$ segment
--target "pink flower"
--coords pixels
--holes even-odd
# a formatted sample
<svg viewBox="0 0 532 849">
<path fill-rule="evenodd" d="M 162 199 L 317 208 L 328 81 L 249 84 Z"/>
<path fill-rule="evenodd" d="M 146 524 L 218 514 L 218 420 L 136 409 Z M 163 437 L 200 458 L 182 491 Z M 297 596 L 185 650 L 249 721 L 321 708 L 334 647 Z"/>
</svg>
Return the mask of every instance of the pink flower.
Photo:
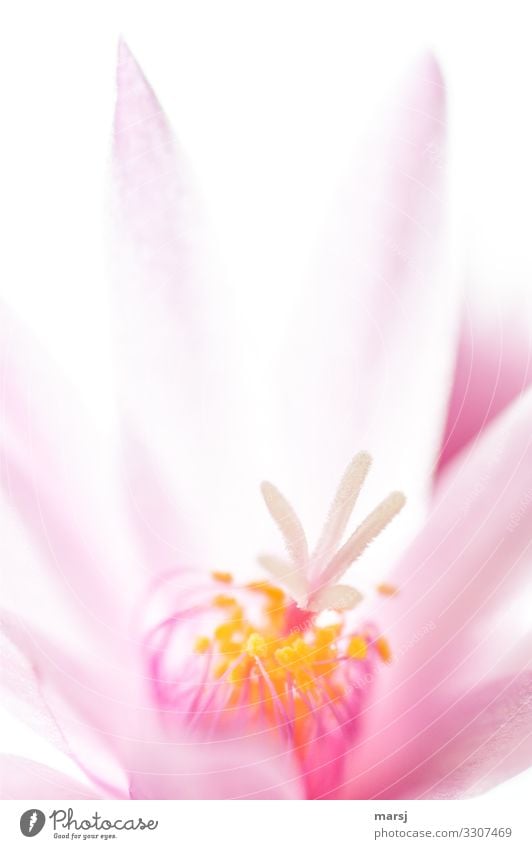
<svg viewBox="0 0 532 849">
<path fill-rule="evenodd" d="M 384 141 L 373 142 L 365 168 L 345 187 L 338 222 L 294 313 L 285 349 L 272 344 L 269 381 L 254 382 L 239 338 L 238 303 L 230 304 L 211 253 L 200 240 L 204 227 L 186 171 L 161 109 L 128 50 L 121 46 L 115 130 L 115 302 L 121 421 L 119 446 L 103 445 L 70 391 L 6 310 L 2 318 L 2 532 L 8 599 L 2 619 L 6 697 L 20 716 L 82 767 L 87 785 L 36 763 L 5 754 L 2 772 L 3 795 L 16 798 L 447 798 L 479 793 L 530 765 L 532 749 L 531 632 L 519 605 L 530 589 L 532 528 L 532 400 L 526 347 L 516 332 L 494 339 L 466 312 L 446 274 L 441 246 L 445 116 L 442 79 L 430 57 L 416 71 Z M 280 482 L 301 509 L 311 544 L 295 511 L 274 484 L 258 485 L 265 474 Z M 317 537 L 337 478 L 341 481 L 321 535 Z M 348 531 L 358 496 L 362 522 Z"/>
</svg>

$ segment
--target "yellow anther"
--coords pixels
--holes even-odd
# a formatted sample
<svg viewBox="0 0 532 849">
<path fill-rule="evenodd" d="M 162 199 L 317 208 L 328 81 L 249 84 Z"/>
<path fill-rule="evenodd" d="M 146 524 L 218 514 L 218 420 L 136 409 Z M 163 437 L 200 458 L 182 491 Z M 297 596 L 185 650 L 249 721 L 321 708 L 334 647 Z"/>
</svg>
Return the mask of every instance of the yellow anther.
<svg viewBox="0 0 532 849">
<path fill-rule="evenodd" d="M 304 668 L 298 667 L 295 671 L 294 675 L 295 683 L 300 691 L 309 690 L 315 690 L 315 682 L 311 674 Z"/>
<path fill-rule="evenodd" d="M 242 642 L 233 641 L 229 639 L 219 642 L 219 649 L 222 654 L 231 656 L 236 657 L 242 653 L 243 649 Z"/>
<path fill-rule="evenodd" d="M 387 583 L 382 583 L 377 586 L 377 590 L 381 595 L 388 596 L 395 596 L 398 592 L 398 588 L 391 584 Z"/>
<path fill-rule="evenodd" d="M 241 620 L 234 619 L 227 622 L 224 622 L 217 626 L 214 633 L 217 640 L 222 641 L 230 639 L 237 633 L 241 632 L 242 624 Z"/>
<path fill-rule="evenodd" d="M 233 577 L 231 573 L 222 571 L 213 571 L 211 574 L 212 578 L 217 581 L 222 583 L 231 584 L 233 581 Z"/>
<path fill-rule="evenodd" d="M 347 648 L 347 652 L 348 656 L 358 660 L 362 660 L 366 658 L 367 654 L 367 642 L 363 637 L 359 636 L 354 636 L 350 641 Z"/>
<path fill-rule="evenodd" d="M 255 632 L 249 636 L 245 647 L 248 654 L 253 657 L 266 657 L 267 653 L 267 643 L 263 636 Z"/>
<path fill-rule="evenodd" d="M 383 662 L 388 663 L 392 660 L 392 655 L 390 646 L 388 642 L 383 636 L 377 638 L 375 642 L 375 646 L 380 657 Z"/>
<path fill-rule="evenodd" d="M 230 664 L 230 661 L 224 659 L 219 662 L 216 666 L 214 670 L 214 676 L 219 679 L 227 670 Z"/>
<path fill-rule="evenodd" d="M 280 665 L 285 666 L 292 664 L 297 660 L 297 656 L 292 647 L 290 646 L 285 646 L 280 648 L 275 651 L 274 656 L 276 660 Z"/>
<path fill-rule="evenodd" d="M 320 628 L 316 630 L 315 638 L 316 646 L 321 647 L 328 646 L 336 640 L 341 628 L 338 626 L 327 626 L 329 627 Z"/>
<path fill-rule="evenodd" d="M 209 638 L 204 636 L 201 636 L 196 639 L 195 646 L 195 651 L 201 654 L 203 654 L 207 652 L 211 645 L 211 642 Z"/>
<path fill-rule="evenodd" d="M 213 605 L 217 607 L 223 607 L 221 608 L 231 607 L 235 606 L 237 603 L 235 598 L 228 595 L 221 594 L 216 596 L 213 600 Z"/>
<path fill-rule="evenodd" d="M 270 601 L 280 605 L 284 602 L 285 596 L 284 591 L 277 587 L 266 582 L 252 582 L 247 585 L 250 590 L 261 593 L 270 599 Z"/>
<path fill-rule="evenodd" d="M 284 592 L 271 584 L 262 581 L 248 585 L 248 590 L 257 592 L 250 617 L 230 588 L 220 587 L 221 593 L 212 592 L 212 605 L 216 612 L 217 625 L 212 636 L 198 636 L 194 644 L 197 654 L 212 653 L 212 678 L 224 682 L 223 687 L 227 688 L 225 704 L 228 710 L 239 710 L 244 700 L 255 710 L 269 718 L 273 724 L 278 721 L 278 702 L 293 716 L 294 739 L 299 747 L 307 745 L 309 728 L 314 722 L 313 710 L 331 701 L 342 699 L 349 690 L 349 666 L 367 658 L 371 647 L 383 662 L 391 662 L 391 650 L 386 638 L 362 630 L 354 635 L 345 636 L 343 620 L 330 625 L 317 626 L 314 621 L 305 622 L 304 628 L 289 630 L 290 615 L 289 602 Z M 228 585 L 232 579 L 229 573 L 214 573 L 212 577 Z"/>
</svg>

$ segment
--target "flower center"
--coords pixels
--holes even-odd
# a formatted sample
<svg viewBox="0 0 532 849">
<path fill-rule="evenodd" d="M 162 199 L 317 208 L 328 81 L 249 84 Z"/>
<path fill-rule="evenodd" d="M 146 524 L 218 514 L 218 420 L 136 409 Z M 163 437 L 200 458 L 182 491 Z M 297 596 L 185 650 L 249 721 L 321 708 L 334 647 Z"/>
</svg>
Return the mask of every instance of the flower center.
<svg viewBox="0 0 532 849">
<path fill-rule="evenodd" d="M 378 664 L 391 661 L 390 646 L 373 624 L 354 619 L 352 612 L 363 596 L 355 589 L 337 581 L 405 504 L 404 495 L 395 491 L 379 504 L 342 546 L 340 542 L 371 461 L 363 451 L 352 460 L 342 480 L 317 547 L 311 554 L 301 524 L 292 507 L 272 484 L 262 485 L 266 504 L 284 538 L 288 560 L 266 555 L 258 560 L 274 579 L 238 585 L 227 571 L 201 577 L 180 571 L 162 582 L 164 606 L 171 605 L 172 615 L 156 619 L 158 624 L 148 632 L 146 646 L 148 666 L 156 702 L 166 717 L 170 715 L 208 739 L 210 733 L 231 735 L 273 729 L 298 758 L 310 789 L 318 771 L 322 787 L 324 770 L 329 771 L 331 787 L 351 745 Z M 385 583 L 378 590 L 384 595 L 393 595 L 396 589 Z"/>
<path fill-rule="evenodd" d="M 389 662 L 391 654 L 387 641 L 369 625 L 352 629 L 343 614 L 315 615 L 298 609 L 282 589 L 268 582 L 257 582 L 235 587 L 229 573 L 214 573 L 201 602 L 164 624 L 179 631 L 172 636 L 190 658 L 182 639 L 187 633 L 196 661 L 174 678 L 170 670 L 157 670 L 158 699 L 177 708 L 189 724 L 202 728 L 228 726 L 235 720 L 249 729 L 266 725 L 274 728 L 303 754 L 306 745 L 322 733 L 344 735 L 358 713 L 362 695 L 372 678 L 376 661 Z M 164 656 L 168 658 L 168 646 L 165 642 Z M 211 628 L 201 629 L 203 623 L 210 624 Z"/>
</svg>

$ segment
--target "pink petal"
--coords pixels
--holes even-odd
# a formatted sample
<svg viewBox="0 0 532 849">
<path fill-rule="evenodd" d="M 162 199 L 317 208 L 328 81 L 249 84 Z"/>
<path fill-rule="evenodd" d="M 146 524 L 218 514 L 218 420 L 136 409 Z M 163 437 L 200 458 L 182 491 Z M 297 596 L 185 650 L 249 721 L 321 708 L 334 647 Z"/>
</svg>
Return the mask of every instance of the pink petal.
<svg viewBox="0 0 532 849">
<path fill-rule="evenodd" d="M 480 794 L 532 766 L 532 671 L 493 682 L 485 687 L 474 690 L 452 706 L 448 714 L 439 716 L 431 727 L 425 729 L 417 743 L 418 749 L 427 751 L 426 759 L 379 795 L 386 798 L 420 798 L 443 799 L 468 797 Z M 437 739 L 437 749 L 432 748 Z"/>
<path fill-rule="evenodd" d="M 223 286 L 213 268 L 212 252 L 206 243 L 206 229 L 184 157 L 174 139 L 160 104 L 125 44 L 120 45 L 114 152 L 114 238 L 115 306 L 121 401 L 124 416 L 126 482 L 136 523 L 141 525 L 144 546 L 152 546 L 150 559 L 154 568 L 214 557 L 235 557 L 235 545 L 243 536 L 237 519 L 245 492 L 248 497 L 252 487 L 239 489 L 238 475 L 249 467 L 245 460 L 248 426 L 241 408 L 243 394 L 235 387 L 236 359 L 229 330 L 230 306 L 222 296 Z M 171 514 L 181 517 L 177 524 L 166 518 Z M 220 541 L 230 542 L 223 548 Z"/>
<path fill-rule="evenodd" d="M 363 738 L 352 754 L 353 781 L 347 792 L 354 795 L 379 795 L 413 771 L 419 784 L 423 776 L 421 764 L 447 749 L 450 728 L 458 729 L 468 704 L 475 730 L 478 726 L 475 711 L 496 680 L 509 683 L 508 697 L 515 701 L 528 691 L 531 679 L 523 676 L 531 657 L 529 611 L 531 589 L 532 507 L 532 391 L 528 391 L 485 432 L 482 438 L 456 459 L 444 476 L 425 529 L 406 552 L 391 580 L 399 589 L 399 595 L 380 604 L 373 614 L 390 640 L 396 659 L 379 681 L 378 693 L 366 716 Z M 511 775 L 515 762 L 510 758 L 504 761 Z M 509 726 L 502 736 L 522 733 Z M 467 747 L 468 736 L 459 734 L 460 745 Z M 425 790 L 433 779 L 427 770 Z"/>
<path fill-rule="evenodd" d="M 11 566 L 5 573 L 7 604 L 15 609 L 24 609 L 25 615 L 45 633 L 54 632 L 63 637 L 67 626 L 74 642 L 82 633 L 101 647 L 123 631 L 144 580 L 137 554 L 129 543 L 117 482 L 113 477 L 112 462 L 71 389 L 54 370 L 44 353 L 28 337 L 4 306 L 0 315 L 0 357 L 2 372 L 0 407 L 0 436 L 2 452 L 0 518 L 2 525 L 2 560 Z M 44 602 L 53 600 L 54 614 Z"/>
<path fill-rule="evenodd" d="M 484 317 L 474 304 L 464 318 L 461 331 L 453 384 L 437 472 L 439 476 L 445 466 L 499 414 L 510 403 L 532 383 L 532 340 L 519 316 L 512 316 L 511 321 Z"/>
<path fill-rule="evenodd" d="M 410 504 L 428 488 L 443 422 L 446 387 L 452 366 L 456 298 L 442 263 L 442 221 L 444 217 L 443 160 L 445 153 L 445 94 L 440 70 L 430 55 L 415 69 L 400 106 L 385 129 L 384 140 L 372 138 L 363 166 L 346 182 L 328 248 L 321 261 L 318 278 L 307 287 L 289 329 L 289 344 L 272 385 L 281 385 L 281 410 L 277 422 L 288 452 L 279 464 L 283 476 L 268 472 L 312 519 L 311 527 L 319 527 L 326 501 L 315 504 L 316 490 L 324 500 L 334 489 L 334 483 L 354 451 L 369 450 L 375 461 L 363 493 L 365 498 L 369 486 L 381 497 L 395 487 L 407 492 Z M 286 469 L 293 471 L 288 481 Z"/>
<path fill-rule="evenodd" d="M 34 761 L 10 755 L 0 754 L 0 799 L 21 799 L 36 800 L 59 799 L 101 799 L 106 797 L 89 786 L 86 787 L 69 776 Z"/>
<path fill-rule="evenodd" d="M 107 657 L 102 654 L 96 657 L 79 651 L 75 657 L 65 648 L 52 642 L 37 631 L 30 632 L 21 621 L 3 612 L 0 632 L 6 672 L 2 681 L 3 703 L 35 731 L 68 755 L 107 796 L 122 797 L 127 793 L 127 784 L 120 760 L 122 738 L 138 732 L 140 709 L 137 705 L 139 698 L 132 685 L 132 677 L 137 670 L 133 663 L 128 667 L 116 665 L 115 650 L 110 644 Z M 139 685 L 143 681 L 138 674 Z"/>
<path fill-rule="evenodd" d="M 226 737 L 196 739 L 191 731 L 180 728 L 180 715 L 142 700 L 138 694 L 127 689 L 132 670 L 113 670 L 100 659 L 106 675 L 80 658 L 75 659 L 37 634 L 32 637 L 10 619 L 5 619 L 4 629 L 13 641 L 17 656 L 22 651 L 31 658 L 33 670 L 25 661 L 17 663 L 17 675 L 23 668 L 25 681 L 21 687 L 15 674 L 9 691 L 10 701 L 23 706 L 31 726 L 42 733 L 74 759 L 105 798 L 125 798 L 130 794 L 135 798 L 302 798 L 303 786 L 291 751 L 284 751 L 276 738 L 268 733 L 242 736 L 241 729 L 226 729 Z M 149 680 L 137 669 L 138 683 L 147 689 Z M 39 721 L 31 715 L 38 707 L 46 722 Z"/>
<path fill-rule="evenodd" d="M 274 736 L 267 733 L 246 737 L 238 734 L 238 729 L 233 729 L 233 734 L 228 733 L 226 739 L 214 738 L 204 741 L 166 739 L 162 742 L 151 742 L 144 748 L 138 747 L 132 751 L 130 769 L 132 798 L 159 799 L 295 799 L 303 798 L 303 783 L 298 775 L 295 762 L 290 753 L 283 750 Z"/>
<path fill-rule="evenodd" d="M 39 706 L 41 716 L 51 715 L 65 746 L 88 769 L 100 774 L 99 765 L 106 747 L 101 738 L 127 728 L 125 704 L 140 697 L 143 682 L 135 660 L 140 651 L 131 638 L 132 619 L 145 580 L 136 550 L 130 545 L 117 482 L 112 473 L 112 462 L 72 393 L 37 346 L 32 343 L 4 307 L 0 319 L 0 353 L 2 369 L 1 424 L 2 463 L 0 501 L 0 525 L 4 571 L 5 635 L 25 658 L 27 695 L 24 710 L 27 714 Z M 38 690 L 39 701 L 31 704 Z M 50 737 L 48 726 L 41 729 Z M 23 703 L 20 692 L 14 696 Z"/>
<path fill-rule="evenodd" d="M 413 726 L 407 739 L 401 734 L 388 733 L 388 727 L 384 726 L 384 739 L 375 744 L 370 766 L 361 749 L 352 753 L 351 781 L 340 788 L 338 795 L 348 798 L 415 799 L 445 799 L 470 797 L 484 792 L 532 766 L 532 670 L 528 669 L 519 673 L 476 686 L 425 710 L 423 722 L 417 727 Z"/>
</svg>

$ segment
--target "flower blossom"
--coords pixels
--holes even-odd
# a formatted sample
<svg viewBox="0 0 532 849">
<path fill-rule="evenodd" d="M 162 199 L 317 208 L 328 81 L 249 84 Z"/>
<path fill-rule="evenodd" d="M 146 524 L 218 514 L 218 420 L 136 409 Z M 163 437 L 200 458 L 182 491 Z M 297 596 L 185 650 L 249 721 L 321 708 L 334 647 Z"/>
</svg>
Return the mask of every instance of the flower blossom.
<svg viewBox="0 0 532 849">
<path fill-rule="evenodd" d="M 76 766 L 83 779 L 11 754 L 3 754 L 1 786 L 7 798 L 456 798 L 482 792 L 532 764 L 532 635 L 521 604 L 530 591 L 532 527 L 532 402 L 527 346 L 517 329 L 499 339 L 484 330 L 474 309 L 467 310 L 445 266 L 445 95 L 440 71 L 430 56 L 416 68 L 384 133 L 372 143 L 363 167 L 344 183 L 339 213 L 290 321 L 287 344 L 272 352 L 269 381 L 254 381 L 245 361 L 235 306 L 222 280 L 187 166 L 153 92 L 128 49 L 121 44 L 113 156 L 113 291 L 120 432 L 112 445 L 98 434 L 70 388 L 6 308 L 1 319 L 2 541 L 7 593 L 2 619 L 4 701 Z"/>
</svg>

